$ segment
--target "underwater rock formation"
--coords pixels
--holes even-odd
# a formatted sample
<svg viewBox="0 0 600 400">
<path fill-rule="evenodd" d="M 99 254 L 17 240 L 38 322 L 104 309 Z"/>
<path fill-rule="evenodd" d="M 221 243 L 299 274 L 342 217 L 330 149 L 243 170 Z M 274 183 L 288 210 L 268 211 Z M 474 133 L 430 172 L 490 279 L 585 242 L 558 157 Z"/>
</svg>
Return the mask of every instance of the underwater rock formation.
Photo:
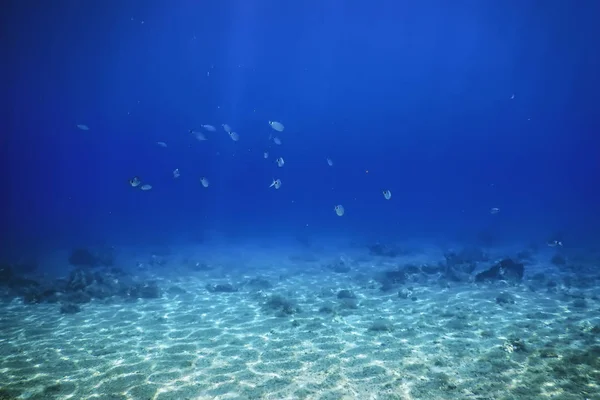
<svg viewBox="0 0 600 400">
<path fill-rule="evenodd" d="M 524 274 L 524 264 L 515 262 L 511 259 L 504 259 L 485 271 L 476 274 L 475 278 L 475 282 L 493 281 L 497 281 L 501 280 L 516 283 L 521 282 Z"/>
</svg>

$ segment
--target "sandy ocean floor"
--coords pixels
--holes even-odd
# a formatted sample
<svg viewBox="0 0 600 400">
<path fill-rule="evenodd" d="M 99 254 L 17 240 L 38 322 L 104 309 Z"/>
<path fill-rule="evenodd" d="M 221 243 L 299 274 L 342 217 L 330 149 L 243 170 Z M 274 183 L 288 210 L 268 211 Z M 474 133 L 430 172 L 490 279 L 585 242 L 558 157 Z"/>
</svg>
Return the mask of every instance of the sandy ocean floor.
<svg viewBox="0 0 600 400">
<path fill-rule="evenodd" d="M 532 278 L 532 267 L 528 266 L 524 282 L 516 286 L 500 282 L 492 284 L 452 283 L 435 276 L 413 278 L 396 290 L 382 292 L 373 275 L 402 264 L 438 263 L 441 252 L 406 255 L 394 258 L 380 258 L 352 250 L 342 256 L 352 270 L 339 274 L 323 266 L 340 259 L 340 252 L 314 254 L 306 250 L 243 249 L 220 256 L 205 257 L 207 270 L 181 265 L 177 256 L 168 255 L 166 266 L 149 268 L 138 262 L 139 274 L 152 275 L 164 292 L 161 298 L 126 302 L 119 300 L 92 301 L 74 315 L 59 314 L 56 304 L 25 305 L 17 300 L 0 305 L 0 399 L 154 399 L 319 399 L 323 400 L 346 399 L 525 399 L 600 400 L 600 289 L 596 286 L 576 290 L 559 286 L 550 287 Z M 228 293 L 211 292 L 206 285 L 232 284 L 240 291 Z M 132 256 L 132 260 L 148 259 L 149 255 Z"/>
</svg>

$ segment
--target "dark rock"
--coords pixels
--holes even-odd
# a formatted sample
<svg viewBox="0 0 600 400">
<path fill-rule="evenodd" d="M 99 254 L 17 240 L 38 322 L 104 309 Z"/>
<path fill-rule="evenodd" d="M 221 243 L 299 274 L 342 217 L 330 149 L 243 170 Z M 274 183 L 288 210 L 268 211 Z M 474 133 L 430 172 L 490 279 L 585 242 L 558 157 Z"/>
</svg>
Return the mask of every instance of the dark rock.
<svg viewBox="0 0 600 400">
<path fill-rule="evenodd" d="M 333 305 L 329 303 L 326 303 L 319 308 L 319 313 L 326 314 L 333 314 L 335 313 L 335 309 Z"/>
<path fill-rule="evenodd" d="M 296 306 L 294 302 L 280 295 L 275 294 L 268 297 L 262 306 L 267 310 L 274 311 L 279 316 L 289 316 L 294 314 L 299 311 L 298 307 Z"/>
<path fill-rule="evenodd" d="M 68 291 L 77 291 L 82 290 L 89 286 L 93 283 L 95 279 L 94 275 L 91 271 L 79 268 L 71 272 L 67 280 L 66 289 Z"/>
<path fill-rule="evenodd" d="M 516 262 L 510 259 L 505 259 L 490 268 L 482 272 L 478 273 L 475 277 L 476 282 L 505 280 L 511 282 L 519 282 L 522 280 L 524 272 L 524 264 Z"/>
<path fill-rule="evenodd" d="M 397 287 L 397 286 L 406 282 L 406 274 L 403 270 L 397 269 L 395 270 L 389 270 L 384 272 L 379 276 L 375 279 L 382 285 L 379 289 L 383 292 L 386 292 L 392 290 Z"/>
<path fill-rule="evenodd" d="M 338 290 L 337 297 L 339 299 L 355 299 L 357 298 L 355 294 L 352 291 L 348 290 L 340 290 L 339 292 Z"/>
<path fill-rule="evenodd" d="M 65 314 L 74 314 L 80 312 L 81 310 L 80 306 L 76 304 L 69 303 L 65 303 L 61 305 L 60 309 L 60 313 Z"/>
<path fill-rule="evenodd" d="M 582 298 L 578 298 L 580 299 L 575 299 L 572 303 L 572 307 L 580 309 L 584 309 L 588 307 L 588 304 L 586 300 Z"/>
<path fill-rule="evenodd" d="M 504 292 L 501 292 L 496 298 L 496 303 L 501 305 L 510 304 L 515 304 L 516 300 L 514 296 L 508 293 Z"/>
<path fill-rule="evenodd" d="M 228 284 L 208 284 L 205 286 L 208 291 L 212 293 L 229 293 L 236 292 L 239 290 L 232 285 L 227 283 Z"/>
</svg>

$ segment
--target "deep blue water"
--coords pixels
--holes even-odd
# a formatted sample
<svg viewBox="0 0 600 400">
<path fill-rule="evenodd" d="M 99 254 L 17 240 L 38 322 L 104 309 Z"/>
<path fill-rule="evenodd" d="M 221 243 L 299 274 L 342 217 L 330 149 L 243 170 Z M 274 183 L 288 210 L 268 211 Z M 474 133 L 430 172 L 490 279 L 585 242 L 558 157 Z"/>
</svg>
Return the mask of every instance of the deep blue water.
<svg viewBox="0 0 600 400">
<path fill-rule="evenodd" d="M 558 236 L 570 247 L 592 246 L 600 236 L 599 146 L 600 64 L 599 1 L 386 1 L 364 2 L 333 1 L 305 2 L 273 1 L 60 1 L 44 2 L 5 2 L 0 18 L 2 51 L 2 224 L 3 252 L 10 254 L 76 245 L 169 243 L 206 240 L 214 231 L 232 240 L 332 236 L 386 240 L 422 237 L 472 240 L 484 234 L 501 242 L 541 243 Z M 285 123 L 281 147 L 269 142 L 269 119 Z M 220 129 L 201 144 L 187 132 L 209 123 Z M 132 188 L 127 182 L 135 174 L 154 186 L 148 193 Z M 232 141 L 219 127 L 226 122 L 240 134 L 239 142 Z M 347 213 L 340 219 L 332 210 L 336 204 L 343 204 Z M 268 189 L 273 177 L 283 179 L 281 190 Z M 201 175 L 210 178 L 211 186 L 205 190 L 199 183 Z M 274 159 L 283 156 L 286 166 L 277 169 Z M 382 189 L 392 190 L 392 200 L 383 199 Z M 175 167 L 182 171 L 179 180 L 171 176 Z M 90 131 L 78 130 L 77 124 L 88 124 Z M 167 142 L 166 150 L 155 142 Z"/>
</svg>

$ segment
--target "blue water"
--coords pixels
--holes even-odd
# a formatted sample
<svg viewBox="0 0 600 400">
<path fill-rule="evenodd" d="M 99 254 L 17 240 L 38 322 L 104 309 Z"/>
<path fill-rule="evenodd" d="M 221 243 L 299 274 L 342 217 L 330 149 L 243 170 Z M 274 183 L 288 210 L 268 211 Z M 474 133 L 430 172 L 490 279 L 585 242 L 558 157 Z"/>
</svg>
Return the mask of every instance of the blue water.
<svg viewBox="0 0 600 400">
<path fill-rule="evenodd" d="M 156 1 L 4 1 L 0 15 L 0 188 L 0 398 L 189 399 L 400 399 L 600 399 L 600 256 L 600 111 L 600 2 L 592 0 L 496 1 L 288 1 L 280 0 Z M 145 191 L 129 184 L 134 176 L 153 187 Z M 232 141 L 221 125 L 229 124 L 240 138 Z M 286 130 L 276 133 L 268 121 L 281 121 Z M 208 140 L 199 142 L 189 130 L 202 131 Z M 268 187 L 274 179 L 281 179 L 281 189 Z M 344 206 L 344 216 L 335 215 L 336 205 Z M 202 125 L 214 125 L 217 132 L 203 131 Z"/>
<path fill-rule="evenodd" d="M 73 1 L 38 3 L 8 2 L 2 14 L 3 82 L 2 155 L 2 227 L 5 253 L 102 242 L 139 244 L 205 240 L 213 231 L 232 239 L 307 237 L 322 235 L 370 238 L 475 238 L 483 232 L 501 242 L 541 242 L 559 236 L 571 246 L 588 246 L 598 241 L 600 214 L 598 175 L 599 34 L 596 21 L 600 6 L 596 1 L 566 2 L 561 0 L 537 2 L 382 2 L 368 3 L 333 1 L 314 2 L 246 1 L 191 2 L 127 1 L 106 5 Z M 187 131 L 209 123 L 220 129 L 199 143 Z M 269 141 L 271 119 L 286 125 L 280 147 Z M 148 193 L 131 188 L 127 180 L 136 175 L 154 186 Z M 242 139 L 234 143 L 219 127 L 229 123 Z M 268 189 L 273 177 L 283 179 L 281 190 Z M 347 213 L 339 219 L 332 209 L 342 203 Z M 198 183 L 201 176 L 209 177 L 211 185 L 207 190 Z M 282 155 L 287 163 L 280 170 L 273 161 Z M 392 200 L 383 199 L 382 189 L 392 190 Z M 179 180 L 171 176 L 175 167 L 182 171 Z M 87 124 L 89 131 L 78 130 L 76 124 Z M 156 145 L 157 140 L 168 143 L 166 150 Z"/>
</svg>

